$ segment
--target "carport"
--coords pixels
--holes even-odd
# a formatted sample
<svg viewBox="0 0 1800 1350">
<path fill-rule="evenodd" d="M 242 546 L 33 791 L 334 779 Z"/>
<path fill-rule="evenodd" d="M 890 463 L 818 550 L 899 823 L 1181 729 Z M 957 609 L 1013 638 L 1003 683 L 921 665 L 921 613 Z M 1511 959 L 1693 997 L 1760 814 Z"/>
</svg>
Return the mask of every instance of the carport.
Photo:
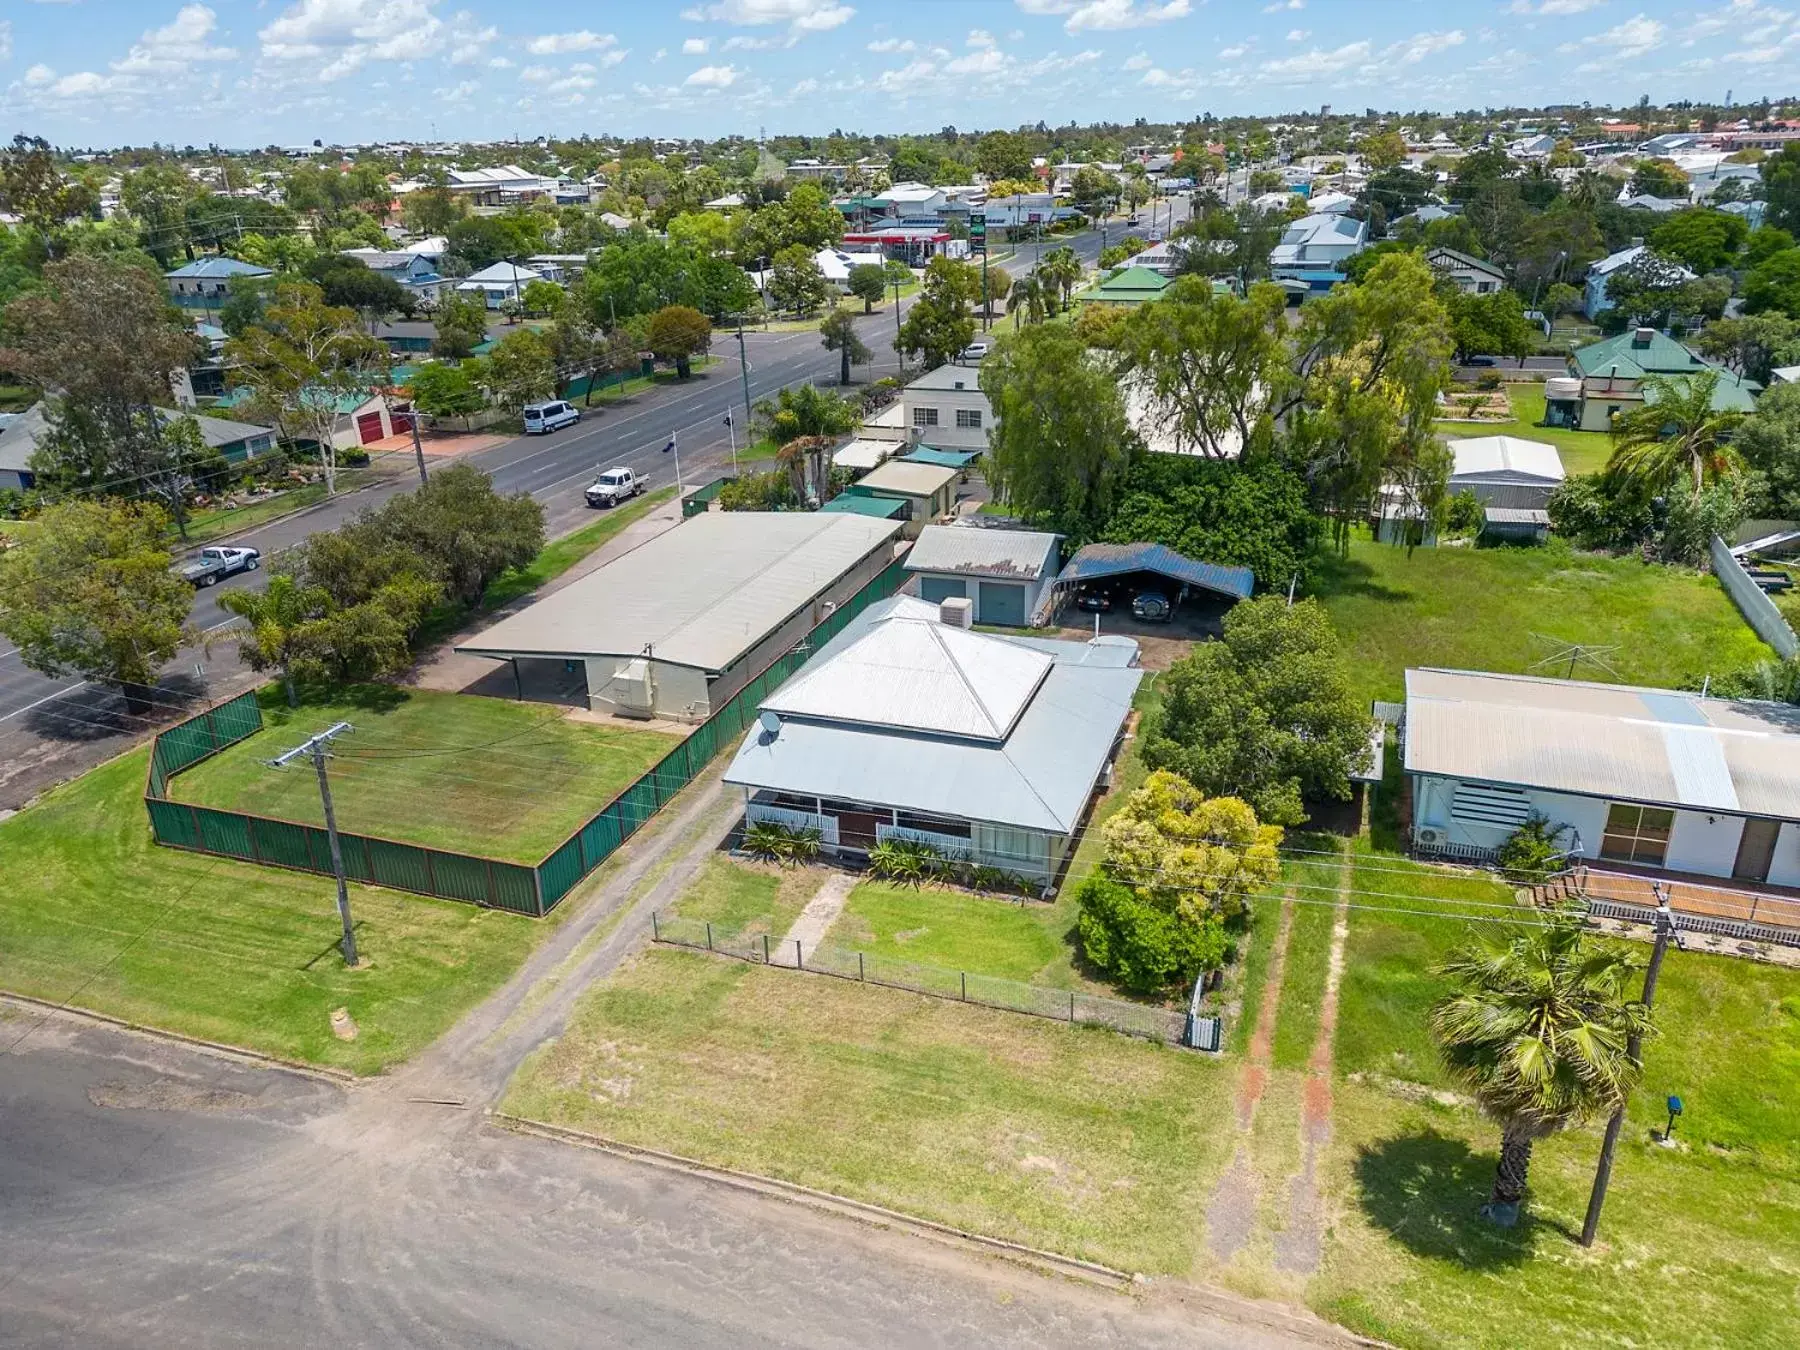
<svg viewBox="0 0 1800 1350">
<path fill-rule="evenodd" d="M 1190 591 L 1202 591 L 1232 603 L 1251 596 L 1255 576 L 1249 567 L 1207 563 L 1190 559 L 1163 545 L 1151 543 L 1126 544 L 1090 544 L 1079 550 L 1057 576 L 1056 585 L 1059 602 L 1065 601 L 1081 586 L 1137 576 L 1153 576 L 1174 584 L 1179 589 L 1175 598 L 1177 607 Z"/>
</svg>

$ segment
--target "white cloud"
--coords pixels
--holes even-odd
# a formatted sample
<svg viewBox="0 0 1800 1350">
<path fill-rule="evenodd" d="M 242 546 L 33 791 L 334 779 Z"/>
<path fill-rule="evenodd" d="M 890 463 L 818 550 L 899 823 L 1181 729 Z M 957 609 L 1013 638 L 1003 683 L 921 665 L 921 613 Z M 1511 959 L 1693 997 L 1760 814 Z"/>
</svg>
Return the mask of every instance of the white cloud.
<svg viewBox="0 0 1800 1350">
<path fill-rule="evenodd" d="M 469 30 L 458 34 L 455 45 L 451 49 L 449 59 L 452 65 L 473 65 L 483 61 L 499 35 L 498 27 L 488 26 L 483 28 Z"/>
<path fill-rule="evenodd" d="M 1305 0 L 1274 0 L 1263 7 L 1263 13 L 1277 13 L 1285 11 L 1297 11 L 1305 9 Z"/>
<path fill-rule="evenodd" d="M 722 89 L 728 87 L 736 81 L 740 72 L 730 65 L 719 66 L 709 65 L 697 69 L 686 78 L 684 84 L 688 87 Z"/>
<path fill-rule="evenodd" d="M 1143 85 L 1151 87 L 1168 87 L 1187 83 L 1185 76 L 1178 76 L 1160 68 L 1153 67 L 1145 72 L 1140 81 Z"/>
<path fill-rule="evenodd" d="M 1736 50 L 1725 55 L 1724 60 L 1733 63 L 1757 66 L 1771 64 L 1778 61 L 1800 61 L 1800 30 L 1796 30 L 1779 41 L 1766 46 Z"/>
<path fill-rule="evenodd" d="M 1006 64 L 1006 57 L 998 49 L 990 47 L 978 49 L 962 57 L 949 61 L 945 67 L 946 72 L 953 75 L 981 75 L 998 73 Z"/>
<path fill-rule="evenodd" d="M 1304 41 L 1311 36 L 1311 30 L 1295 28 L 1289 31 L 1286 36 L 1287 42 L 1300 42 Z"/>
<path fill-rule="evenodd" d="M 1228 61 L 1239 59 L 1248 54 L 1250 47 L 1246 44 L 1238 44 L 1221 49 L 1217 54 L 1220 59 Z"/>
<path fill-rule="evenodd" d="M 1152 26 L 1186 17 L 1192 12 L 1191 0 L 1168 0 L 1160 4 L 1137 0 L 1088 0 L 1070 13 L 1064 25 L 1065 31 L 1074 33 L 1085 30 L 1110 31 Z"/>
<path fill-rule="evenodd" d="M 24 84 L 29 88 L 40 88 L 53 83 L 56 78 L 54 70 L 46 64 L 38 63 L 28 68 L 23 77 Z"/>
<path fill-rule="evenodd" d="M 1150 69 L 1154 63 L 1147 53 L 1140 51 L 1129 58 L 1124 62 L 1121 68 L 1127 71 L 1136 71 Z"/>
<path fill-rule="evenodd" d="M 444 44 L 445 26 L 433 11 L 438 0 L 298 0 L 259 33 L 263 60 L 280 65 L 305 66 L 307 79 L 329 82 L 347 76 L 369 61 L 412 61 L 436 54 Z"/>
<path fill-rule="evenodd" d="M 681 50 L 684 55 L 697 55 L 704 54 L 709 50 L 710 42 L 705 38 L 690 38 L 683 41 Z"/>
<path fill-rule="evenodd" d="M 916 92 L 914 86 L 935 73 L 936 67 L 931 61 L 917 60 L 902 68 L 883 71 L 873 83 L 879 91 L 906 93 Z"/>
<path fill-rule="evenodd" d="M 496 56 L 488 60 L 487 66 L 492 69 L 512 69 L 515 63 L 510 58 L 503 56 Z"/>
<path fill-rule="evenodd" d="M 870 42 L 866 49 L 871 52 L 880 53 L 910 53 L 916 50 L 916 45 L 912 40 L 889 37 Z"/>
<path fill-rule="evenodd" d="M 1508 11 L 1515 14 L 1534 14 L 1551 17 L 1577 15 L 1599 7 L 1607 0 L 1544 0 L 1535 6 L 1531 0 L 1513 0 Z"/>
<path fill-rule="evenodd" d="M 816 79 L 809 77 L 799 81 L 789 90 L 788 98 L 795 98 L 804 97 L 816 93 L 820 87 L 819 83 Z"/>
<path fill-rule="evenodd" d="M 856 11 L 850 6 L 831 0 L 720 0 L 701 9 L 683 11 L 682 18 L 698 17 L 743 26 L 786 24 L 796 32 L 822 32 L 837 28 L 848 21 Z"/>
<path fill-rule="evenodd" d="M 1415 64 L 1434 54 L 1462 45 L 1467 40 L 1461 29 L 1438 33 L 1421 33 L 1391 45 L 1383 51 L 1381 60 L 1384 65 L 1410 65 Z"/>
<path fill-rule="evenodd" d="M 476 80 L 461 81 L 453 87 L 441 87 L 434 90 L 434 96 L 442 101 L 450 103 L 465 102 L 480 92 L 481 86 Z"/>
<path fill-rule="evenodd" d="M 1363 63 L 1371 56 L 1372 44 L 1364 39 L 1326 52 L 1317 48 L 1293 57 L 1263 62 L 1258 69 L 1266 79 L 1278 83 L 1302 83 L 1338 74 Z"/>
<path fill-rule="evenodd" d="M 996 46 L 996 41 L 992 34 L 982 29 L 974 29 L 969 32 L 965 44 L 970 47 L 978 47 L 991 48 Z"/>
<path fill-rule="evenodd" d="M 1665 25 L 1640 13 L 1604 32 L 1590 35 L 1576 42 L 1563 44 L 1558 50 L 1567 53 L 1591 46 L 1606 48 L 1604 60 L 1597 59 L 1577 68 L 1584 73 L 1596 73 L 1621 60 L 1629 60 L 1646 54 L 1662 45 L 1667 30 Z"/>
<path fill-rule="evenodd" d="M 771 50 L 792 45 L 798 40 L 796 36 L 759 38 L 739 34 L 728 38 L 723 45 L 724 51 L 752 51 Z"/>
<path fill-rule="evenodd" d="M 192 63 L 235 59 L 237 52 L 231 48 L 210 45 L 207 40 L 217 28 L 217 15 L 204 4 L 194 3 L 183 7 L 169 25 L 145 32 L 123 60 L 111 64 L 112 71 L 122 74 L 177 73 Z"/>
<path fill-rule="evenodd" d="M 525 45 L 528 52 L 535 55 L 548 55 L 601 50 L 617 45 L 618 38 L 612 34 L 597 34 L 588 30 L 564 33 L 541 35 L 528 40 Z"/>
</svg>

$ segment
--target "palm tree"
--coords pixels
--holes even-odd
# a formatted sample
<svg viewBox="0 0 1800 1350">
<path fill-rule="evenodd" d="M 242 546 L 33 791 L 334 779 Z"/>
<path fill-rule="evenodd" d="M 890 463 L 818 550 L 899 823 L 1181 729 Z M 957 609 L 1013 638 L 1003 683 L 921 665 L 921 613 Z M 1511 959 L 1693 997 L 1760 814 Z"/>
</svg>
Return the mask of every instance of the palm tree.
<svg viewBox="0 0 1800 1350">
<path fill-rule="evenodd" d="M 1044 286 L 1038 276 L 1034 273 L 1020 277 L 1012 283 L 1007 299 L 1008 309 L 1015 321 L 1015 331 L 1019 326 L 1022 316 L 1032 323 L 1040 322 L 1044 317 Z"/>
<path fill-rule="evenodd" d="M 1048 285 L 1052 294 L 1060 297 L 1059 307 L 1065 307 L 1074 288 L 1082 280 L 1083 270 L 1081 262 L 1071 247 L 1064 245 L 1045 254 L 1036 271 Z"/>
<path fill-rule="evenodd" d="M 1567 187 L 1567 195 L 1574 204 L 1590 210 L 1604 202 L 1616 199 L 1618 192 L 1617 181 L 1595 169 L 1582 169 L 1575 174 Z"/>
<path fill-rule="evenodd" d="M 1532 1147 L 1536 1139 L 1620 1107 L 1637 1083 L 1642 1067 L 1627 1053 L 1630 1036 L 1652 1031 L 1649 1009 L 1627 993 L 1636 967 L 1620 950 L 1590 943 L 1578 914 L 1558 911 L 1540 928 L 1516 936 L 1499 946 L 1476 941 L 1454 954 L 1441 969 L 1458 987 L 1431 1009 L 1430 1025 L 1450 1074 L 1473 1093 L 1480 1108 L 1502 1127 L 1502 1143 L 1495 1179 L 1483 1216 L 1505 1227 L 1515 1223 L 1523 1202 Z"/>
<path fill-rule="evenodd" d="M 259 592 L 243 589 L 227 592 L 219 599 L 223 609 L 247 621 L 248 627 L 239 640 L 239 654 L 253 670 L 277 669 L 283 682 L 289 707 L 298 707 L 295 667 L 305 654 L 305 625 L 323 616 L 328 606 L 328 597 L 321 588 L 301 586 L 292 575 L 273 574 L 265 591 Z"/>
<path fill-rule="evenodd" d="M 1707 482 L 1732 474 L 1740 467 L 1740 458 L 1727 442 L 1743 414 L 1714 408 L 1713 398 L 1722 376 L 1716 369 L 1689 376 L 1652 376 L 1644 387 L 1644 403 L 1615 417 L 1612 428 L 1613 449 L 1605 471 L 1617 480 L 1633 484 L 1650 496 L 1669 489 L 1683 473 L 1691 475 L 1694 493 L 1700 492 Z"/>
</svg>

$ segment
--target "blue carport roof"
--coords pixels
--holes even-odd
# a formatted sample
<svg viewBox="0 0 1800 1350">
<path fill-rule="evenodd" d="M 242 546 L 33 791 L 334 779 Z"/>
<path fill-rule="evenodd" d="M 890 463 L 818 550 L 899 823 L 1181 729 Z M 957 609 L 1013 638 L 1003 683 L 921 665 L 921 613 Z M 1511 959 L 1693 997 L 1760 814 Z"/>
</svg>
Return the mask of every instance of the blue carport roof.
<svg viewBox="0 0 1800 1350">
<path fill-rule="evenodd" d="M 900 457 L 905 461 L 959 469 L 966 468 L 980 457 L 979 452 L 963 452 L 940 449 L 928 446 L 920 446 Z"/>
<path fill-rule="evenodd" d="M 1130 544 L 1090 544 L 1079 550 L 1059 574 L 1057 584 L 1097 580 L 1138 571 L 1154 572 L 1175 581 L 1239 599 L 1248 598 L 1252 593 L 1254 573 L 1247 567 L 1196 562 L 1161 544 L 1134 543 Z"/>
</svg>

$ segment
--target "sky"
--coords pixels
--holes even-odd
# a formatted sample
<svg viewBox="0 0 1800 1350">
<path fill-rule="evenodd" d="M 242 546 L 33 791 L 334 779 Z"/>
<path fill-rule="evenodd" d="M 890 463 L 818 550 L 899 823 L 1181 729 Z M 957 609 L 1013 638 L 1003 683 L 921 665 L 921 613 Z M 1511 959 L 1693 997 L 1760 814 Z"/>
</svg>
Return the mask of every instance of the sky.
<svg viewBox="0 0 1800 1350">
<path fill-rule="evenodd" d="M 1202 112 L 1259 114 L 1317 108 L 1460 108 L 1565 102 L 1624 103 L 1784 95 L 1800 86 L 1800 12 L 1753 0 L 1687 6 L 1647 0 L 1050 0 L 700 0 L 579 3 L 547 0 L 0 0 L 0 132 L 43 135 L 64 146 L 170 143 L 235 147 L 390 139 L 485 139 L 583 134 L 700 136 L 992 128 L 1034 123 L 1188 119 Z"/>
</svg>

